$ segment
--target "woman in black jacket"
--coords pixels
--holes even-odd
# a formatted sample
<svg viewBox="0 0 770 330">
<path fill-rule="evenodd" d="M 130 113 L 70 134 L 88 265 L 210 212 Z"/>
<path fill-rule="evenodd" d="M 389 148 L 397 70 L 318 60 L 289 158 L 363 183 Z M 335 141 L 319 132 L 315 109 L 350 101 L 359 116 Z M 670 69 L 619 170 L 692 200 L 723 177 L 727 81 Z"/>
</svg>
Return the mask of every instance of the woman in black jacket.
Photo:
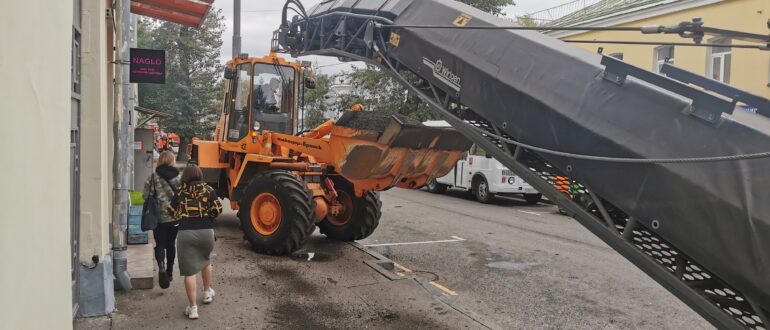
<svg viewBox="0 0 770 330">
<path fill-rule="evenodd" d="M 160 154 L 155 171 L 145 182 L 143 196 L 146 201 L 152 193 L 156 194 L 160 209 L 160 214 L 158 226 L 153 231 L 153 236 L 156 244 L 154 252 L 156 261 L 159 267 L 159 286 L 164 289 L 169 287 L 169 283 L 172 279 L 173 268 L 176 254 L 176 244 L 175 244 L 179 223 L 172 213 L 170 208 L 172 199 L 181 186 L 181 182 L 179 176 L 179 171 L 174 167 L 175 163 L 175 157 L 173 153 L 169 151 L 165 151 Z"/>
</svg>

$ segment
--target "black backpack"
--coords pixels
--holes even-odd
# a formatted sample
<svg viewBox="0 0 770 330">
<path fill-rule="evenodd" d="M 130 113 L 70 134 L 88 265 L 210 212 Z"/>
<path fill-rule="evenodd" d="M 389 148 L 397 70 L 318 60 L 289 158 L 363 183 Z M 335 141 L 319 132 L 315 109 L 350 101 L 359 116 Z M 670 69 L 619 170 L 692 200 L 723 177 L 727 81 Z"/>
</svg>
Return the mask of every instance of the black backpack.
<svg viewBox="0 0 770 330">
<path fill-rule="evenodd" d="M 160 204 L 157 198 L 157 192 L 155 186 L 155 174 L 153 173 L 151 177 L 151 181 L 152 189 L 150 194 L 144 203 L 142 212 L 141 227 L 142 231 L 147 231 L 154 230 L 158 225 L 160 217 Z"/>
</svg>

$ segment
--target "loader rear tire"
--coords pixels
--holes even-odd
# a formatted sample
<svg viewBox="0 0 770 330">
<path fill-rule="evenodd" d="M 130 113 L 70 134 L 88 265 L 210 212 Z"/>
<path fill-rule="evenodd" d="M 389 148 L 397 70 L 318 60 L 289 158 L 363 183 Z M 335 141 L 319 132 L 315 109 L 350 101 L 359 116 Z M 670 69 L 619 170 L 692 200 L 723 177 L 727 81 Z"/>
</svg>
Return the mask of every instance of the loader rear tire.
<svg viewBox="0 0 770 330">
<path fill-rule="evenodd" d="M 371 235 L 378 226 L 381 215 L 381 203 L 378 192 L 369 191 L 361 197 L 356 197 L 353 185 L 345 180 L 340 178 L 333 179 L 338 196 L 338 200 L 343 204 L 347 204 L 347 210 L 336 217 L 330 214 L 323 221 L 318 224 L 321 233 L 326 235 L 330 239 L 342 241 L 353 241 L 363 239 Z"/>
<path fill-rule="evenodd" d="M 292 253 L 303 246 L 315 227 L 315 203 L 310 192 L 305 183 L 287 171 L 267 171 L 252 178 L 245 190 L 244 196 L 239 203 L 241 208 L 238 214 L 245 237 L 256 252 L 272 255 L 284 255 Z"/>
</svg>

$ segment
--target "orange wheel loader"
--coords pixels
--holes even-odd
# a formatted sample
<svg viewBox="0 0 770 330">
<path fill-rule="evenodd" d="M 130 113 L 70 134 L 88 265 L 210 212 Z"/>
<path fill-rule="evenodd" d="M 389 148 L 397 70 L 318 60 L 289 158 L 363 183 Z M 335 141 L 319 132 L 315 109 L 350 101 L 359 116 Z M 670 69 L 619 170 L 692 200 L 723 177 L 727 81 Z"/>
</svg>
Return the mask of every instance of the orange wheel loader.
<svg viewBox="0 0 770 330">
<path fill-rule="evenodd" d="M 195 141 L 191 149 L 191 161 L 197 162 L 204 172 L 204 180 L 216 188 L 220 197 L 229 199 L 233 209 L 237 210 L 244 235 L 256 252 L 277 255 L 288 254 L 300 248 L 317 226 L 328 238 L 343 241 L 359 240 L 370 236 L 379 224 L 381 203 L 377 192 L 395 187 L 419 188 L 434 178 L 445 175 L 470 146 L 470 142 L 452 128 L 431 128 L 404 117 L 369 111 L 347 111 L 336 121 L 331 120 L 311 130 L 302 131 L 298 110 L 305 88 L 315 88 L 315 83 L 309 66 L 285 60 L 272 53 L 264 58 L 239 57 L 228 62 L 225 68 L 224 100 L 221 114 L 212 141 Z"/>
</svg>

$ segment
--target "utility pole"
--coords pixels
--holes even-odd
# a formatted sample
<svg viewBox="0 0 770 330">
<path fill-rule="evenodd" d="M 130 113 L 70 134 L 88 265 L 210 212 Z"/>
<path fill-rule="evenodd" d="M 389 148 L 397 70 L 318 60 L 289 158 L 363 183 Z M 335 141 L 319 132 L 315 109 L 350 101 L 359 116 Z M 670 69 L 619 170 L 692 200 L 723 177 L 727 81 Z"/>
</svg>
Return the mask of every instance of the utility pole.
<svg viewBox="0 0 770 330">
<path fill-rule="evenodd" d="M 129 201 L 129 191 L 131 184 L 130 162 L 129 153 L 133 153 L 133 148 L 129 148 L 130 138 L 132 102 L 131 87 L 129 80 L 130 72 L 130 48 L 129 44 L 132 33 L 130 15 L 131 0 L 116 0 L 114 10 L 116 36 L 115 41 L 116 46 L 114 84 L 114 108 L 113 137 L 114 141 L 113 182 L 112 231 L 111 235 L 112 243 L 113 272 L 121 289 L 127 291 L 132 288 L 127 270 L 127 244 L 126 235 Z"/>
<path fill-rule="evenodd" d="M 233 58 L 237 58 L 241 51 L 241 0 L 234 0 L 234 20 L 233 37 L 232 44 L 233 42 L 232 55 Z"/>
</svg>

